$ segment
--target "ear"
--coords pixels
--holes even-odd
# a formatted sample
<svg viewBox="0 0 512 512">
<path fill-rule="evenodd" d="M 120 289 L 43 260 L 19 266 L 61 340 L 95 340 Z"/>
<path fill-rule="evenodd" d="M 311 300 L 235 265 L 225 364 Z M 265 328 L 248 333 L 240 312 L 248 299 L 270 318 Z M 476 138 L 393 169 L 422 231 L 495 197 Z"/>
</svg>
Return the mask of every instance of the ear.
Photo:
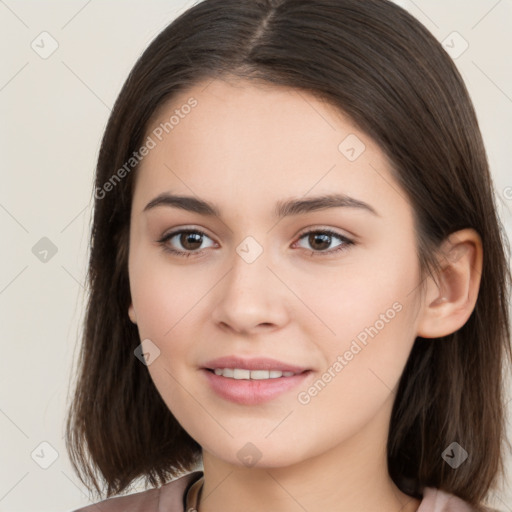
<svg viewBox="0 0 512 512">
<path fill-rule="evenodd" d="M 128 309 L 128 313 L 129 317 L 132 322 L 132 323 L 136 324 L 136 317 L 132 302 L 130 305 Z"/>
<path fill-rule="evenodd" d="M 437 285 L 431 276 L 427 276 L 426 291 L 419 315 L 419 322 L 417 328 L 417 335 L 426 338 L 436 338 L 448 335 L 456 331 L 465 324 L 474 309 L 479 291 L 483 259 L 483 251 L 481 239 L 476 231 L 469 228 L 452 233 L 442 244 L 438 256 L 441 268 Z"/>
</svg>

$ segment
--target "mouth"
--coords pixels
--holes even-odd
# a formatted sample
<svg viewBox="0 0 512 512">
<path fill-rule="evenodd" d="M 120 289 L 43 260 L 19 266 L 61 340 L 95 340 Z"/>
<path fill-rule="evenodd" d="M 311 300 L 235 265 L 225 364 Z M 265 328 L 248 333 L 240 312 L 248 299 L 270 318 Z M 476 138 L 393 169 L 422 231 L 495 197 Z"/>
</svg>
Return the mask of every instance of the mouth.
<svg viewBox="0 0 512 512">
<path fill-rule="evenodd" d="M 263 357 L 251 358 L 247 358 L 239 356 L 225 356 L 209 361 L 204 364 L 204 368 L 211 371 L 218 372 L 222 370 L 222 376 L 227 369 L 228 377 L 233 377 L 228 370 L 236 371 L 237 378 L 258 378 L 258 376 L 264 376 L 260 378 L 269 378 L 265 373 L 255 373 L 259 371 L 273 372 L 275 379 L 282 376 L 275 373 L 280 371 L 287 376 L 291 376 L 291 374 L 298 374 L 308 369 L 307 367 L 300 366 L 288 363 L 271 358 Z M 255 377 L 247 376 L 247 371 L 254 372 Z"/>
<path fill-rule="evenodd" d="M 295 373 L 291 371 L 271 370 L 252 370 L 241 368 L 220 368 L 208 369 L 205 370 L 212 372 L 216 375 L 237 380 L 262 380 L 275 379 L 285 377 L 291 377 L 310 370 L 304 370 L 304 372 Z"/>
<path fill-rule="evenodd" d="M 201 369 L 201 373 L 205 376 L 210 389 L 223 399 L 242 405 L 257 405 L 271 400 L 290 391 L 302 383 L 313 373 L 312 369 L 298 366 L 267 358 L 245 359 L 238 357 L 228 357 L 214 360 L 207 363 Z"/>
</svg>

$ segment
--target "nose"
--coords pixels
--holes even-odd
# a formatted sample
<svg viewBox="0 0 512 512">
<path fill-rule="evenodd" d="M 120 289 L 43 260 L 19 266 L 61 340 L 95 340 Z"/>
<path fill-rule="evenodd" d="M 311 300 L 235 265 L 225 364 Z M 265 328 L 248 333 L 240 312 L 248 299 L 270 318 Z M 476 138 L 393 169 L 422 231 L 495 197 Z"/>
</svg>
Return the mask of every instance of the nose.
<svg viewBox="0 0 512 512">
<path fill-rule="evenodd" d="M 289 303 L 291 293 L 279 278 L 278 273 L 264 251 L 253 261 L 241 252 L 234 252 L 231 268 L 216 288 L 215 307 L 213 311 L 213 320 L 221 329 L 234 331 L 239 334 L 248 334 L 274 330 L 284 327 L 289 319 Z"/>
</svg>

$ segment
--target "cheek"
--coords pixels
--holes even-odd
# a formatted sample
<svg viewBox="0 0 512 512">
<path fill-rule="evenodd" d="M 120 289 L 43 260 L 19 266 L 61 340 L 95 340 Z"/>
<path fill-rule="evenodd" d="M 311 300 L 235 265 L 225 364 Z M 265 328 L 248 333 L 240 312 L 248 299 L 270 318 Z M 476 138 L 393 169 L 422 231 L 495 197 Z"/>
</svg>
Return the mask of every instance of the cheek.
<svg viewBox="0 0 512 512">
<path fill-rule="evenodd" d="M 171 334 L 176 325 L 187 320 L 186 315 L 191 311 L 208 288 L 206 283 L 196 275 L 193 275 L 183 267 L 168 262 L 165 255 L 158 250 L 140 250 L 131 254 L 130 265 L 130 287 L 133 305 L 137 316 L 137 323 L 141 337 L 152 338 L 163 340 Z"/>
<path fill-rule="evenodd" d="M 183 390 L 178 383 L 184 383 L 191 377 L 190 372 L 197 364 L 197 344 L 206 338 L 200 334 L 199 326 L 204 325 L 204 304 L 215 283 L 216 277 L 206 268 L 199 270 L 169 262 L 165 255 L 141 249 L 131 255 L 130 266 L 130 285 L 133 304 L 136 314 L 138 331 L 141 340 L 149 339 L 158 347 L 159 355 L 147 368 L 160 394 L 169 407 L 182 402 Z"/>
<path fill-rule="evenodd" d="M 395 287 L 383 291 L 371 285 L 372 294 L 360 293 L 351 299 L 338 298 L 345 309 L 331 306 L 323 311 L 328 319 L 327 311 L 332 311 L 330 326 L 337 332 L 337 336 L 325 335 L 316 339 L 318 351 L 322 351 L 324 366 L 310 385 L 297 391 L 298 407 L 295 418 L 305 425 L 310 434 L 324 440 L 327 447 L 330 439 L 347 438 L 357 433 L 375 417 L 384 404 L 390 405 L 414 341 L 414 306 L 402 291 L 408 287 L 398 286 L 395 281 Z"/>
<path fill-rule="evenodd" d="M 338 411 L 358 411 L 358 415 L 343 419 L 355 428 L 365 416 L 371 417 L 392 392 L 400 378 L 415 339 L 416 296 L 413 292 L 419 283 L 419 267 L 416 261 L 415 249 L 412 243 L 400 252 L 390 249 L 374 253 L 366 260 L 359 259 L 346 266 L 341 266 L 326 279 L 320 281 L 313 276 L 301 282 L 298 294 L 322 322 L 310 314 L 309 321 L 302 325 L 304 329 L 310 329 L 307 337 L 315 342 L 317 352 L 324 366 L 318 383 L 312 390 L 304 389 L 302 404 L 311 400 L 311 409 L 328 410 L 334 403 L 340 407 Z M 317 285 L 323 283 L 322 289 Z"/>
<path fill-rule="evenodd" d="M 413 315 L 415 295 L 414 291 L 419 283 L 419 269 L 413 244 L 395 253 L 392 248 L 387 247 L 348 257 L 336 267 L 327 268 L 323 267 L 311 268 L 310 272 L 301 274 L 300 279 L 290 274 L 285 277 L 285 281 L 294 283 L 294 290 L 301 299 L 303 305 L 297 302 L 295 313 L 302 328 L 308 331 L 307 339 L 314 340 L 323 339 L 321 344 L 330 354 L 348 349 L 352 340 L 357 337 L 362 341 L 375 337 L 402 348 L 401 340 L 408 344 L 413 333 Z"/>
<path fill-rule="evenodd" d="M 187 408 L 186 395 L 182 386 L 187 377 L 187 361 L 191 358 L 190 341 L 190 322 L 194 323 L 194 314 L 198 307 L 198 302 L 203 293 L 199 288 L 203 287 L 199 284 L 192 286 L 183 271 L 164 262 L 164 257 L 159 260 L 154 258 L 152 263 L 133 257 L 130 270 L 130 283 L 133 303 L 136 314 L 140 340 L 148 339 L 158 347 L 159 354 L 147 368 L 158 392 L 171 411 L 178 411 L 178 419 Z"/>
</svg>

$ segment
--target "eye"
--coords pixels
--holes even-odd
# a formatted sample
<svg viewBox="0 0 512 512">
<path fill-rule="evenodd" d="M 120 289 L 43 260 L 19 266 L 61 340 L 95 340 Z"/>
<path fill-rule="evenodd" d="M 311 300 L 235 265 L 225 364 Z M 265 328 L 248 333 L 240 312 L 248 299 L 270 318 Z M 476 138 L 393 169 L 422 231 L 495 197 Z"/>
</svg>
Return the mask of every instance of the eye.
<svg viewBox="0 0 512 512">
<path fill-rule="evenodd" d="M 334 253 L 348 249 L 354 242 L 343 235 L 342 235 L 331 230 L 310 230 L 300 236 L 299 241 L 306 238 L 306 242 L 312 247 L 312 256 L 319 255 L 330 255 Z M 324 250 L 331 245 L 333 237 L 341 241 L 334 249 Z"/>
<path fill-rule="evenodd" d="M 181 229 L 164 235 L 158 242 L 166 252 L 179 256 L 187 257 L 199 255 L 203 250 L 201 247 L 205 237 L 211 240 L 205 233 L 199 230 L 185 229 Z M 311 248 L 311 256 L 320 255 L 330 255 L 347 249 L 355 243 L 345 236 L 328 229 L 322 230 L 319 229 L 307 231 L 300 236 L 299 241 L 305 239 Z M 332 243 L 333 238 L 337 238 L 341 242 L 334 249 L 326 250 Z M 172 247 L 172 243 L 181 245 L 177 249 Z M 210 247 L 215 246 L 214 242 Z"/>
<path fill-rule="evenodd" d="M 203 242 L 204 237 L 209 238 L 204 232 L 197 230 L 185 230 L 181 230 L 175 231 L 165 235 L 158 241 L 162 246 L 165 251 L 180 256 L 188 257 L 201 252 L 200 246 Z M 170 245 L 174 238 L 176 243 L 180 244 L 182 248 L 174 249 Z"/>
</svg>

